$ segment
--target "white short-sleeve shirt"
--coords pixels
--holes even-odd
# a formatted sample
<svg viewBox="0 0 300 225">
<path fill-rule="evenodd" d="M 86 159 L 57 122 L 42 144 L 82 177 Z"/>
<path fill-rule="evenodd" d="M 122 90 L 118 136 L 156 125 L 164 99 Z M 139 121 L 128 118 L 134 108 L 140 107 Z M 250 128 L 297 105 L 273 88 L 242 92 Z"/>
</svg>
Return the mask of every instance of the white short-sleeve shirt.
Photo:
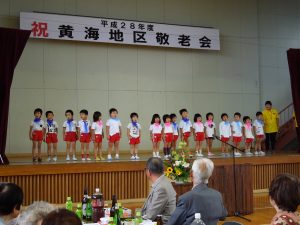
<svg viewBox="0 0 300 225">
<path fill-rule="evenodd" d="M 79 121 L 78 122 L 77 127 L 80 128 L 80 133 L 90 133 L 90 130 L 91 124 L 90 120 L 84 120 L 86 121 L 81 120 Z"/>
<path fill-rule="evenodd" d="M 255 128 L 256 135 L 264 135 L 264 125 L 263 121 L 258 120 L 256 119 L 253 124 L 253 125 Z"/>
<path fill-rule="evenodd" d="M 158 124 L 151 124 L 149 129 L 152 133 L 153 134 L 161 134 L 162 132 L 162 125 L 160 124 L 156 125 Z"/>
<path fill-rule="evenodd" d="M 178 125 L 175 121 L 175 123 L 172 123 L 173 127 L 173 134 L 178 136 Z"/>
<path fill-rule="evenodd" d="M 31 123 L 32 131 L 42 131 L 42 130 L 44 126 L 44 121 L 40 120 L 39 122 L 35 122 L 34 119 Z"/>
<path fill-rule="evenodd" d="M 69 122 L 68 121 L 67 119 L 65 122 L 64 120 L 63 127 L 64 129 L 65 127 L 65 132 L 76 132 L 77 122 L 74 120 L 73 120 Z"/>
<path fill-rule="evenodd" d="M 196 122 L 193 124 L 193 128 L 195 131 L 195 133 L 200 133 L 204 132 L 204 126 L 202 122 Z"/>
<path fill-rule="evenodd" d="M 220 121 L 219 128 L 219 132 L 220 136 L 222 136 L 226 138 L 232 137 L 230 136 L 232 135 L 230 122 L 226 121 L 228 122 L 223 121 L 221 123 Z"/>
<path fill-rule="evenodd" d="M 91 128 L 93 131 L 94 129 L 95 134 L 100 135 L 102 135 L 103 127 L 103 123 L 101 120 L 98 122 L 93 122 Z"/>
<path fill-rule="evenodd" d="M 191 132 L 191 130 L 192 124 L 190 120 L 186 121 L 186 122 L 183 120 L 181 120 L 179 124 L 179 128 L 183 130 L 182 131 L 183 133 L 190 132 Z"/>
<path fill-rule="evenodd" d="M 253 139 L 254 138 L 252 130 L 252 125 L 249 126 L 249 128 L 246 124 L 242 125 L 244 126 L 245 132 L 245 136 L 246 138 L 250 138 Z"/>
<path fill-rule="evenodd" d="M 115 119 L 111 118 L 107 120 L 106 125 L 107 126 L 109 127 L 109 136 L 112 136 L 118 133 L 120 133 L 121 122 L 119 119 Z"/>
<path fill-rule="evenodd" d="M 234 121 L 231 123 L 232 131 L 232 136 L 236 137 L 240 137 L 244 136 L 242 134 L 242 126 L 243 126 L 241 122 L 239 121 Z"/>
<path fill-rule="evenodd" d="M 52 123 L 48 123 L 46 120 L 44 123 L 44 128 L 46 133 L 56 133 L 57 128 L 58 130 L 58 125 L 56 121 L 52 121 Z"/>
<path fill-rule="evenodd" d="M 128 124 L 127 128 L 129 129 L 130 135 L 130 136 L 134 138 L 138 138 L 140 135 L 141 125 L 138 123 L 137 122 L 135 126 L 132 122 Z"/>
<path fill-rule="evenodd" d="M 168 123 L 170 124 L 164 124 L 164 131 L 165 135 L 167 133 L 172 133 L 173 134 L 174 133 L 173 128 L 173 127 L 172 123 Z"/>
<path fill-rule="evenodd" d="M 213 122 L 210 124 L 207 120 L 204 125 L 204 126 L 206 129 L 206 136 L 209 137 L 213 137 L 215 128 L 215 123 Z"/>
</svg>

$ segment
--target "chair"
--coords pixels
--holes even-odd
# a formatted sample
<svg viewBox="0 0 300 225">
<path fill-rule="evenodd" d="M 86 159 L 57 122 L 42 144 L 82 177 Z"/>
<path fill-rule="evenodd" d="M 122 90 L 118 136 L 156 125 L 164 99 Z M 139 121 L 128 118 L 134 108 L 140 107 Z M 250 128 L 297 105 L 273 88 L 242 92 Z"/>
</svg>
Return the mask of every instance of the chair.
<svg viewBox="0 0 300 225">
<path fill-rule="evenodd" d="M 229 222 L 224 222 L 223 225 L 244 225 L 238 222 L 232 221 L 227 221 Z"/>
</svg>

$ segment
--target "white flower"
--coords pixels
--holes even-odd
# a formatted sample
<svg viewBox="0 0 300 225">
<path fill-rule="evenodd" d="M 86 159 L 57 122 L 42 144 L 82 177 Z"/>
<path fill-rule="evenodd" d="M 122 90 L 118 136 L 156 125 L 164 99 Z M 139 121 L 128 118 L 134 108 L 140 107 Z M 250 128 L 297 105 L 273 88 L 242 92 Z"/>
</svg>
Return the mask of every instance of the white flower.
<svg viewBox="0 0 300 225">
<path fill-rule="evenodd" d="M 185 162 L 183 165 L 184 168 L 188 168 L 190 165 L 190 164 Z"/>
<path fill-rule="evenodd" d="M 178 166 L 181 164 L 181 161 L 175 161 L 175 165 Z"/>
</svg>

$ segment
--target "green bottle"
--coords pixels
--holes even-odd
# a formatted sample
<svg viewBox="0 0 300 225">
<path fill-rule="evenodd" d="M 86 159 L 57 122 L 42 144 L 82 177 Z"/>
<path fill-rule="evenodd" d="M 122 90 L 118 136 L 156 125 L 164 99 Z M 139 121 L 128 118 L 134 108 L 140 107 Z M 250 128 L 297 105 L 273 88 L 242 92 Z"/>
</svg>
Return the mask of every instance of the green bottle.
<svg viewBox="0 0 300 225">
<path fill-rule="evenodd" d="M 142 215 L 141 217 L 141 212 L 139 211 L 137 212 L 136 213 L 135 220 L 135 224 L 139 224 L 143 222 Z"/>
<path fill-rule="evenodd" d="M 83 217 L 82 210 L 82 205 L 80 202 L 78 205 L 77 203 L 77 208 L 75 214 L 76 212 L 76 214 L 80 219 L 82 222 L 82 215 Z"/>
<path fill-rule="evenodd" d="M 123 218 L 123 211 L 122 204 L 120 203 L 118 203 L 119 209 L 119 217 L 122 218 Z"/>
<path fill-rule="evenodd" d="M 72 211 L 73 211 L 73 205 L 71 197 L 67 197 L 66 205 L 66 209 Z"/>
<path fill-rule="evenodd" d="M 89 196 L 88 199 L 86 207 L 86 221 L 92 221 L 92 212 L 93 208 L 92 210 L 91 198 Z"/>
<path fill-rule="evenodd" d="M 115 218 L 111 217 L 109 219 L 109 225 L 115 225 L 114 219 Z"/>
</svg>

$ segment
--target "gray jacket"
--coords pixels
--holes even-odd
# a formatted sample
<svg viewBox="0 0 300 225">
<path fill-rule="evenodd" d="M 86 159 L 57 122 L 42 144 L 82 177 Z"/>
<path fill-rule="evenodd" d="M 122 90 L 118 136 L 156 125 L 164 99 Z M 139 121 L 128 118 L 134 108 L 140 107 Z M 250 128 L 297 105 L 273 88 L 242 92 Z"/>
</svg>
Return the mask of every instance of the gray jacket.
<svg viewBox="0 0 300 225">
<path fill-rule="evenodd" d="M 227 211 L 224 206 L 223 203 L 222 195 L 217 191 L 208 187 L 206 184 L 199 184 L 190 191 L 180 196 L 178 202 L 175 212 L 171 216 L 167 224 L 170 225 L 189 225 L 193 222 L 195 217 L 195 213 L 201 213 L 201 217 L 206 225 L 217 225 L 219 219 L 225 218 L 227 215 Z"/>
<path fill-rule="evenodd" d="M 170 181 L 163 175 L 157 179 L 152 185 L 152 190 L 151 190 L 145 203 L 142 210 L 143 218 L 153 220 L 155 219 L 157 215 L 162 215 L 163 223 L 166 224 L 170 217 L 170 216 L 174 211 L 176 207 L 176 193 Z"/>
</svg>

